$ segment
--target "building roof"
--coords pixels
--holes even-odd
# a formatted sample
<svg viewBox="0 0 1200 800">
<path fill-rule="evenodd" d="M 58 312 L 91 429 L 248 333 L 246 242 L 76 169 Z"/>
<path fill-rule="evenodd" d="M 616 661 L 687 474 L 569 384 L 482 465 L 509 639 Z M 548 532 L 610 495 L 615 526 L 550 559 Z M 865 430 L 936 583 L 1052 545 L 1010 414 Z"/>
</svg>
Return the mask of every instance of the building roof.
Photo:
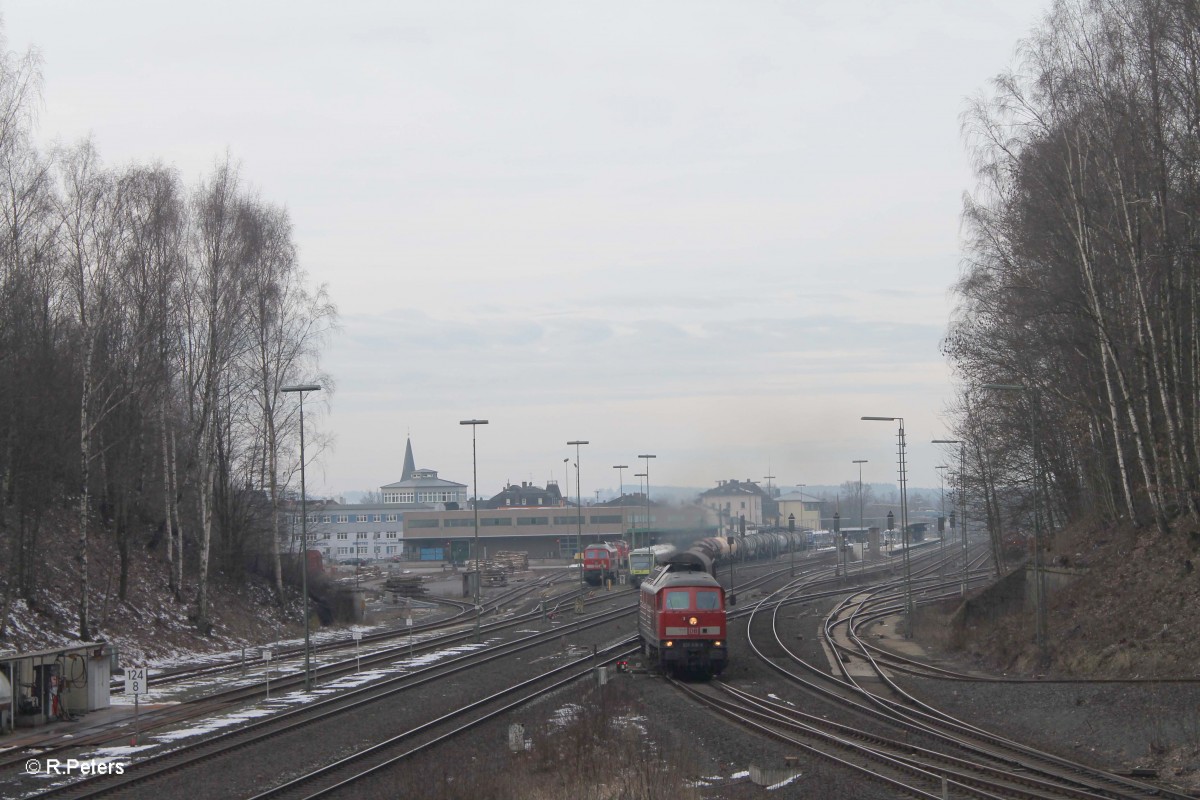
<svg viewBox="0 0 1200 800">
<path fill-rule="evenodd" d="M 600 503 L 596 503 L 595 506 L 604 507 L 645 507 L 647 504 L 647 499 L 644 493 L 639 492 L 637 493 L 623 494 L 620 496 Z M 662 505 L 650 499 L 649 505 L 653 508 Z"/>
<path fill-rule="evenodd" d="M 503 508 L 540 507 L 558 507 L 563 505 L 563 498 L 557 484 L 552 482 L 543 487 L 527 482 L 523 482 L 519 485 L 511 484 L 484 503 L 482 507 L 493 509 Z"/>
<path fill-rule="evenodd" d="M 415 489 L 440 488 L 466 488 L 465 484 L 454 482 L 439 478 L 435 470 L 418 469 L 413 471 L 413 477 L 380 487 L 384 490 L 411 488 Z"/>
<path fill-rule="evenodd" d="M 719 497 L 735 495 L 754 495 L 765 496 L 765 492 L 754 482 L 749 480 L 742 482 L 735 480 L 719 481 L 717 487 L 707 490 L 700 494 L 700 498 L 711 497 Z"/>
</svg>

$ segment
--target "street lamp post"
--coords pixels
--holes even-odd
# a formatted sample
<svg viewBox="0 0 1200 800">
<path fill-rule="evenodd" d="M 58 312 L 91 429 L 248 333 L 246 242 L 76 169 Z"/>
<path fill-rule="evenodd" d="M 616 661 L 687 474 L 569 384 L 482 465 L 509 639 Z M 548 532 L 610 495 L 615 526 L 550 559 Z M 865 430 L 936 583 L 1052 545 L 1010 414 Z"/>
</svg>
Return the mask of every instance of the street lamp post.
<svg viewBox="0 0 1200 800">
<path fill-rule="evenodd" d="M 585 440 L 575 440 L 567 442 L 568 446 L 575 446 L 577 451 L 575 464 L 576 468 L 577 482 L 577 520 L 578 552 L 580 556 L 579 568 L 580 578 L 580 586 L 583 587 L 584 581 L 584 562 L 582 556 L 584 549 L 582 539 L 582 508 L 580 474 L 580 446 L 590 443 Z"/>
<path fill-rule="evenodd" d="M 865 560 L 868 537 L 864 535 L 863 504 L 862 475 L 862 465 L 870 461 L 863 459 L 852 460 L 852 463 L 857 464 L 859 469 L 858 491 L 859 507 L 859 535 L 864 537 L 860 554 L 860 573 L 865 573 Z"/>
<path fill-rule="evenodd" d="M 633 476 L 639 478 L 639 488 L 643 488 L 643 496 L 646 497 L 646 480 L 648 477 L 648 473 L 635 473 Z M 646 529 L 643 536 L 645 544 L 648 550 L 649 544 L 648 509 L 648 502 L 646 508 Z M 633 545 L 636 545 L 636 525 L 633 526 L 634 534 L 634 540 Z M 650 566 L 653 567 L 653 561 Z"/>
<path fill-rule="evenodd" d="M 650 500 L 649 496 L 650 482 L 650 474 L 649 461 L 656 458 L 656 454 L 640 454 L 636 457 L 643 459 L 645 463 L 644 473 L 646 478 L 645 491 L 646 515 L 645 545 L 648 549 L 650 545 Z"/>
<path fill-rule="evenodd" d="M 1035 390 L 1020 384 L 1009 384 L 987 383 L 982 388 L 1003 391 L 1017 391 L 1029 393 L 1032 407 L 1028 415 L 1034 466 L 1034 587 L 1035 609 L 1035 635 L 1040 659 L 1045 663 L 1046 631 L 1045 596 L 1042 564 L 1041 523 L 1041 471 L 1039 442 L 1035 423 L 1038 410 L 1038 398 Z"/>
<path fill-rule="evenodd" d="M 305 621 L 305 655 L 304 684 L 306 692 L 311 691 L 312 685 L 310 645 L 310 623 L 309 598 L 307 585 L 308 563 L 307 552 L 308 548 L 306 503 L 304 418 L 303 411 L 304 392 L 320 391 L 322 386 L 314 384 L 284 386 L 279 389 L 281 393 L 299 393 L 301 497 L 302 537 L 302 555 L 301 562 L 303 605 Z"/>
<path fill-rule="evenodd" d="M 961 596 L 965 598 L 968 580 L 968 549 L 966 507 L 965 442 L 961 440 L 940 439 L 930 442 L 936 444 L 959 444 L 960 452 L 959 477 L 959 496 L 956 503 L 961 531 L 962 563 Z"/>
<path fill-rule="evenodd" d="M 862 416 L 861 420 L 898 422 L 898 471 L 901 496 L 901 513 L 902 539 L 904 546 L 904 559 L 906 606 L 905 638 L 912 638 L 914 610 L 911 581 L 910 548 L 909 532 L 907 517 L 907 497 L 906 493 L 907 477 L 906 471 L 905 448 L 904 419 L 899 417 L 869 416 Z"/>
<path fill-rule="evenodd" d="M 614 465 L 613 468 L 618 470 L 619 476 L 619 497 L 623 497 L 623 470 L 629 466 L 627 465 Z"/>
<path fill-rule="evenodd" d="M 476 614 L 475 625 L 475 641 L 479 642 L 482 610 L 480 599 L 481 565 L 479 554 L 479 500 L 477 474 L 476 430 L 479 425 L 488 425 L 488 420 L 471 419 L 460 421 L 460 425 L 468 425 L 472 427 L 473 495 L 474 525 L 473 558 L 475 562 L 474 591 L 474 602 Z"/>
</svg>

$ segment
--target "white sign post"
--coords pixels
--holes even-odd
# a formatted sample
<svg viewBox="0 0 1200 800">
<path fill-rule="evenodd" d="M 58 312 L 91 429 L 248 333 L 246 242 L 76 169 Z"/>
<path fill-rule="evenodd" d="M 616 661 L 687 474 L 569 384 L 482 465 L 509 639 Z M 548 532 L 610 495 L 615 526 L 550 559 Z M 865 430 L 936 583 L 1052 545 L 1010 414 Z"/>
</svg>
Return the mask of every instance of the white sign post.
<svg viewBox="0 0 1200 800">
<path fill-rule="evenodd" d="M 140 735 L 139 704 L 140 696 L 148 693 L 148 671 L 145 665 L 125 668 L 125 691 L 127 695 L 132 693 L 135 699 L 135 727 L 134 746 L 139 745 Z"/>
<path fill-rule="evenodd" d="M 406 618 L 406 626 L 408 630 L 408 639 L 410 654 L 410 660 L 413 655 L 413 620 L 410 610 L 409 614 Z"/>
</svg>

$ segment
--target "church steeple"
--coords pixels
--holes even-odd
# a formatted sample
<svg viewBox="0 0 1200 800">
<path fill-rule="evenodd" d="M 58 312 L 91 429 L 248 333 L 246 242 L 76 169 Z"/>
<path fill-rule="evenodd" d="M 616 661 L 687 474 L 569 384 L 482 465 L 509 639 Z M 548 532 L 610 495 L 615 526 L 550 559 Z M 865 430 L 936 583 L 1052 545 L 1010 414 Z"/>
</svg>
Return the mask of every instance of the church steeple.
<svg viewBox="0 0 1200 800">
<path fill-rule="evenodd" d="M 413 474 L 416 471 L 410 437 L 406 443 L 406 450 L 402 470 L 402 476 L 401 480 L 408 480 L 412 478 Z"/>
</svg>

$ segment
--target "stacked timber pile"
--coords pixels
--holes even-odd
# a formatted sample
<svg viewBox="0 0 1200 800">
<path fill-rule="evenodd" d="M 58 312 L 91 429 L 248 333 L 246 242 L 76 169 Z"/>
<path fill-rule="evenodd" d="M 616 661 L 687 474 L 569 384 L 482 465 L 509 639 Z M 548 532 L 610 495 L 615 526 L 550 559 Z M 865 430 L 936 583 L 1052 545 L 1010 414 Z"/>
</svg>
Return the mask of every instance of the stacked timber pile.
<svg viewBox="0 0 1200 800">
<path fill-rule="evenodd" d="M 527 571 L 529 560 L 528 553 L 523 551 L 519 552 L 515 551 L 501 551 L 496 553 L 494 558 L 497 563 L 501 565 L 511 573 L 519 571 Z"/>
<path fill-rule="evenodd" d="M 392 594 L 393 598 L 402 597 L 418 597 L 427 594 L 427 589 L 422 584 L 421 576 L 394 576 L 388 578 L 385 584 L 385 591 Z"/>
<path fill-rule="evenodd" d="M 466 563 L 469 571 L 479 570 L 483 584 L 492 585 L 507 585 L 507 566 L 498 560 L 489 560 L 478 562 L 473 560 Z"/>
</svg>

